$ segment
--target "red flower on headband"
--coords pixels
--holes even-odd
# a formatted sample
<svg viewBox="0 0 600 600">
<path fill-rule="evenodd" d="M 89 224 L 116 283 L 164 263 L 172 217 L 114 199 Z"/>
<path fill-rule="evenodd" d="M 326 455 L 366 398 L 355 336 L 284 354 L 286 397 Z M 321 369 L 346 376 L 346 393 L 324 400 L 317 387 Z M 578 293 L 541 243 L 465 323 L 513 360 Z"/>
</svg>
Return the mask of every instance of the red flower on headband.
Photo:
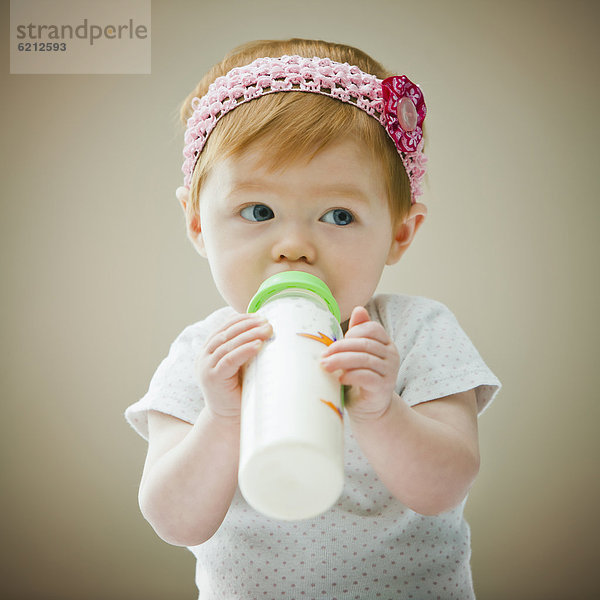
<svg viewBox="0 0 600 600">
<path fill-rule="evenodd" d="M 426 107 L 421 89 L 405 76 L 392 76 L 382 81 L 382 90 L 385 124 L 386 129 L 394 141 L 398 150 L 407 153 L 416 151 L 417 147 L 423 136 L 422 125 L 426 115 Z"/>
</svg>

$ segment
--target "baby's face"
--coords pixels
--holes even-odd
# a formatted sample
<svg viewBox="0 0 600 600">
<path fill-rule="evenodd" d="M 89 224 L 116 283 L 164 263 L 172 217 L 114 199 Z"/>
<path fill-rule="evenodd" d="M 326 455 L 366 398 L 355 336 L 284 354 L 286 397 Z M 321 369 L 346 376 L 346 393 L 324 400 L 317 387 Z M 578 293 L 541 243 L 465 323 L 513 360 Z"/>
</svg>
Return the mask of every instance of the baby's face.
<svg viewBox="0 0 600 600">
<path fill-rule="evenodd" d="M 374 292 L 386 263 L 395 261 L 393 228 L 380 169 L 363 148 L 353 141 L 343 141 L 324 150 L 308 163 L 298 162 L 278 171 L 271 171 L 262 166 L 260 148 L 252 148 L 244 154 L 220 161 L 213 167 L 200 192 L 200 231 L 194 242 L 201 253 L 208 258 L 212 274 L 222 296 L 237 311 L 244 312 L 259 285 L 268 277 L 285 270 L 300 270 L 316 275 L 327 284 L 339 304 L 343 321 L 348 318 L 353 307 L 367 303 Z"/>
</svg>

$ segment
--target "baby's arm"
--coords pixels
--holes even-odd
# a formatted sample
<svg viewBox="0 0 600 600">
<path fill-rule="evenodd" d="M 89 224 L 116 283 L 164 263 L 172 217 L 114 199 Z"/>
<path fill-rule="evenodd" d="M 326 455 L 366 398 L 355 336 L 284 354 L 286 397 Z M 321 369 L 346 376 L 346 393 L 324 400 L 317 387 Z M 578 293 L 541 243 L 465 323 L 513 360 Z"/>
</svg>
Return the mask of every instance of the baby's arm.
<svg viewBox="0 0 600 600">
<path fill-rule="evenodd" d="M 240 368 L 258 352 L 263 341 L 272 335 L 272 327 L 256 316 L 240 315 L 208 339 L 197 361 L 197 370 L 204 394 L 205 406 L 194 425 L 159 412 L 149 412 L 149 447 L 139 492 L 139 499 L 141 511 L 160 537 L 171 544 L 188 546 L 200 544 L 211 537 L 224 519 L 236 489 L 239 453 L 240 409 L 241 399 Z"/>
<path fill-rule="evenodd" d="M 381 325 L 370 320 L 364 307 L 353 311 L 346 337 L 330 346 L 324 354 L 324 367 L 330 371 L 341 370 L 340 382 L 352 386 L 347 396 L 347 407 L 354 434 L 363 451 L 382 481 L 393 495 L 414 511 L 427 515 L 439 514 L 456 506 L 465 497 L 477 474 L 479 467 L 479 457 L 476 402 L 474 389 L 421 404 L 411 408 L 394 390 L 399 364 L 398 353 L 393 343 Z"/>
</svg>

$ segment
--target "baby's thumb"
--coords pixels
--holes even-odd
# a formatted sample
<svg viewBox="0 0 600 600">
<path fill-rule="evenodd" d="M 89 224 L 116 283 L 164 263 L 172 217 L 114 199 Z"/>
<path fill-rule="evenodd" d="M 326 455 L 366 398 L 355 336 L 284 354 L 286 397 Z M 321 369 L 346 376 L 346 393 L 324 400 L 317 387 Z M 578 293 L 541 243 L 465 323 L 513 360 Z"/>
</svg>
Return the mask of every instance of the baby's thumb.
<svg viewBox="0 0 600 600">
<path fill-rule="evenodd" d="M 348 328 L 350 329 L 362 323 L 367 322 L 370 320 L 369 314 L 365 308 L 361 306 L 358 306 L 353 309 L 349 322 Z"/>
</svg>

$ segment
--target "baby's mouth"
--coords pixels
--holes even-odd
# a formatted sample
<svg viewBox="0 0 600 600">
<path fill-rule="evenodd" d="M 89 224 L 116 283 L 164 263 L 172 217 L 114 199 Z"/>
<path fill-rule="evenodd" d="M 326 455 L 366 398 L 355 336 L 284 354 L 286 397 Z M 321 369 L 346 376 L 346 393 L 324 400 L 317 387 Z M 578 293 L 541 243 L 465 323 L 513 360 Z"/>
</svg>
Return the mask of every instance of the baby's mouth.
<svg viewBox="0 0 600 600">
<path fill-rule="evenodd" d="M 278 270 L 271 275 L 283 272 L 289 272 L 296 271 L 306 273 L 313 275 L 317 277 L 326 283 L 320 275 L 316 273 L 314 269 L 307 268 L 302 266 L 302 264 L 293 264 L 287 263 L 287 264 L 279 266 Z"/>
</svg>

